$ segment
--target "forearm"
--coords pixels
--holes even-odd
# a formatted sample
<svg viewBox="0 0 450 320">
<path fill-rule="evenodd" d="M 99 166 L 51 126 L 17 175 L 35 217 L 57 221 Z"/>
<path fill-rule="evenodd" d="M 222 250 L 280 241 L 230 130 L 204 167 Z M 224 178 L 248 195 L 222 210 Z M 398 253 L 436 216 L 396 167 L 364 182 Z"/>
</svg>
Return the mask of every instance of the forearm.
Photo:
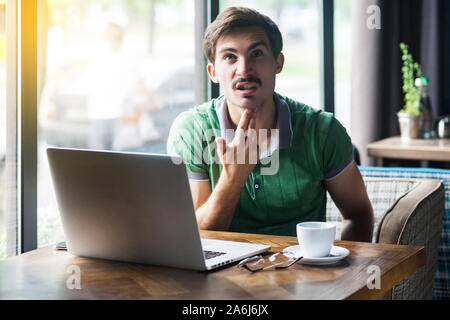
<svg viewBox="0 0 450 320">
<path fill-rule="evenodd" d="M 367 194 L 366 188 L 364 182 L 355 162 L 354 162 L 346 168 L 346 169 L 333 179 L 324 181 L 325 186 L 334 202 L 342 214 L 343 220 L 341 235 L 341 239 L 355 241 L 372 242 L 374 219 L 372 206 Z"/>
<path fill-rule="evenodd" d="M 255 123 L 256 109 L 246 109 L 243 113 L 239 121 L 234 139 L 229 145 L 223 137 L 217 137 L 215 141 L 217 145 L 216 150 L 222 164 L 222 170 L 218 182 L 214 188 L 207 201 L 197 209 L 196 213 L 198 225 L 201 229 L 214 230 L 221 230 L 225 231 L 229 229 L 244 186 L 249 175 L 255 167 L 256 163 L 251 163 L 249 156 L 250 154 L 250 144 L 256 143 L 256 135 L 245 136 L 245 132 L 249 129 L 255 129 Z M 240 159 L 237 155 L 245 155 L 245 160 L 243 164 Z"/>
<path fill-rule="evenodd" d="M 228 230 L 232 220 L 243 188 L 245 184 L 245 181 L 234 181 L 227 178 L 225 174 L 222 174 L 219 179 L 217 184 L 206 202 L 202 206 L 197 209 L 196 214 L 198 224 L 200 229 L 211 230 L 224 231 Z"/>
<path fill-rule="evenodd" d="M 365 214 L 359 214 L 347 215 L 355 218 L 349 219 L 344 219 L 342 225 L 341 238 L 342 240 L 357 241 L 368 242 L 372 242 L 374 223 L 372 207 L 363 209 L 365 210 L 358 213 L 365 212 Z"/>
</svg>

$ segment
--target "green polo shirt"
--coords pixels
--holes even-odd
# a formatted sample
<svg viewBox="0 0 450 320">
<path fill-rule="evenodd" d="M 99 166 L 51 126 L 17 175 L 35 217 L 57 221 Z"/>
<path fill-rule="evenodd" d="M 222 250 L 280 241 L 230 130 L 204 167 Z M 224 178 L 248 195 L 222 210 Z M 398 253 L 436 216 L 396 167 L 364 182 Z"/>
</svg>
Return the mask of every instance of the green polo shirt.
<svg viewBox="0 0 450 320">
<path fill-rule="evenodd" d="M 295 236 L 297 223 L 305 221 L 326 221 L 326 191 L 323 182 L 336 176 L 346 168 L 353 160 L 353 145 L 345 129 L 332 114 L 308 106 L 275 93 L 274 98 L 278 114 L 276 129 L 272 132 L 271 145 L 260 157 L 243 190 L 230 227 L 230 231 Z M 232 141 L 234 135 L 228 113 L 225 97 L 221 96 L 202 105 L 193 108 L 180 114 L 173 123 L 168 137 L 167 148 L 168 154 L 177 155 L 184 159 L 190 180 L 209 180 L 213 189 L 217 183 L 221 172 L 222 166 L 216 153 L 215 137 L 224 137 L 228 143 Z"/>
</svg>

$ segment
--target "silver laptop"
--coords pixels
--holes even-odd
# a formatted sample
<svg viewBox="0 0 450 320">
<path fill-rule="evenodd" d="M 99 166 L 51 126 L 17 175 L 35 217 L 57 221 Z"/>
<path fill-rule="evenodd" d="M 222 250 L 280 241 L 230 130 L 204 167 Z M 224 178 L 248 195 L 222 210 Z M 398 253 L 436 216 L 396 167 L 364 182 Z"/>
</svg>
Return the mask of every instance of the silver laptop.
<svg viewBox="0 0 450 320">
<path fill-rule="evenodd" d="M 48 148 L 47 152 L 54 188 L 63 226 L 68 251 L 74 255 L 114 260 L 151 264 L 197 270 L 209 270 L 268 250 L 271 246 L 219 240 L 201 239 L 195 215 L 186 169 L 180 158 L 173 162 L 172 156 L 165 155 L 81 150 L 77 149 Z"/>
</svg>

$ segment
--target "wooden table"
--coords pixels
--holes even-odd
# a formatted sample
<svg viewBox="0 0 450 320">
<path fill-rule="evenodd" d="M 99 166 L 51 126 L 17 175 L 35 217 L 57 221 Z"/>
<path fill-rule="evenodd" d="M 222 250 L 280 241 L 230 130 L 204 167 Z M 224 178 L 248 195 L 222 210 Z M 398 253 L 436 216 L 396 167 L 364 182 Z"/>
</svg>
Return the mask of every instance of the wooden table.
<svg viewBox="0 0 450 320">
<path fill-rule="evenodd" d="M 233 300 L 256 299 L 268 300 L 279 299 L 375 299 L 411 274 L 425 264 L 426 255 L 423 247 L 339 241 L 335 244 L 350 249 L 350 256 L 331 266 L 311 266 L 296 264 L 287 269 L 262 271 L 254 274 L 242 269 L 237 268 L 235 264 L 215 271 L 201 272 L 139 264 L 77 257 L 65 251 L 57 251 L 50 245 L 0 262 L 0 299 L 188 299 L 192 300 L 203 299 Z M 278 252 L 289 246 L 297 244 L 296 237 L 286 237 L 222 232 L 202 231 L 202 237 L 229 240 L 268 244 L 272 246 L 270 252 Z M 381 289 L 368 289 L 367 282 L 372 273 L 368 273 L 368 268 L 374 265 L 379 266 L 381 273 Z M 80 290 L 74 286 L 73 276 L 78 267 Z"/>
<path fill-rule="evenodd" d="M 386 158 L 400 159 L 415 160 L 442 161 L 450 161 L 450 139 L 413 139 L 409 141 L 404 141 L 398 136 L 377 141 L 369 144 L 367 148 L 368 155 L 371 156 L 377 157 L 377 166 L 383 166 L 383 159 Z"/>
</svg>

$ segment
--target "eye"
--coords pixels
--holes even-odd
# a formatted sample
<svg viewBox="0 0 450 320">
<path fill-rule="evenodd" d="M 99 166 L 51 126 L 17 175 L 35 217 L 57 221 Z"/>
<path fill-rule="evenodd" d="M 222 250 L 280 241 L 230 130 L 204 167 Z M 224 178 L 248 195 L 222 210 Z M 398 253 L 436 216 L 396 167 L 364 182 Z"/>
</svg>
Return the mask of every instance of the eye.
<svg viewBox="0 0 450 320">
<path fill-rule="evenodd" d="M 224 60 L 226 61 L 230 61 L 235 59 L 237 57 L 233 54 L 228 54 L 224 55 Z"/>
<path fill-rule="evenodd" d="M 264 54 L 262 50 L 258 49 L 256 51 L 255 49 L 252 53 L 253 58 L 254 57 L 259 57 L 264 55 L 262 54 Z"/>
</svg>

